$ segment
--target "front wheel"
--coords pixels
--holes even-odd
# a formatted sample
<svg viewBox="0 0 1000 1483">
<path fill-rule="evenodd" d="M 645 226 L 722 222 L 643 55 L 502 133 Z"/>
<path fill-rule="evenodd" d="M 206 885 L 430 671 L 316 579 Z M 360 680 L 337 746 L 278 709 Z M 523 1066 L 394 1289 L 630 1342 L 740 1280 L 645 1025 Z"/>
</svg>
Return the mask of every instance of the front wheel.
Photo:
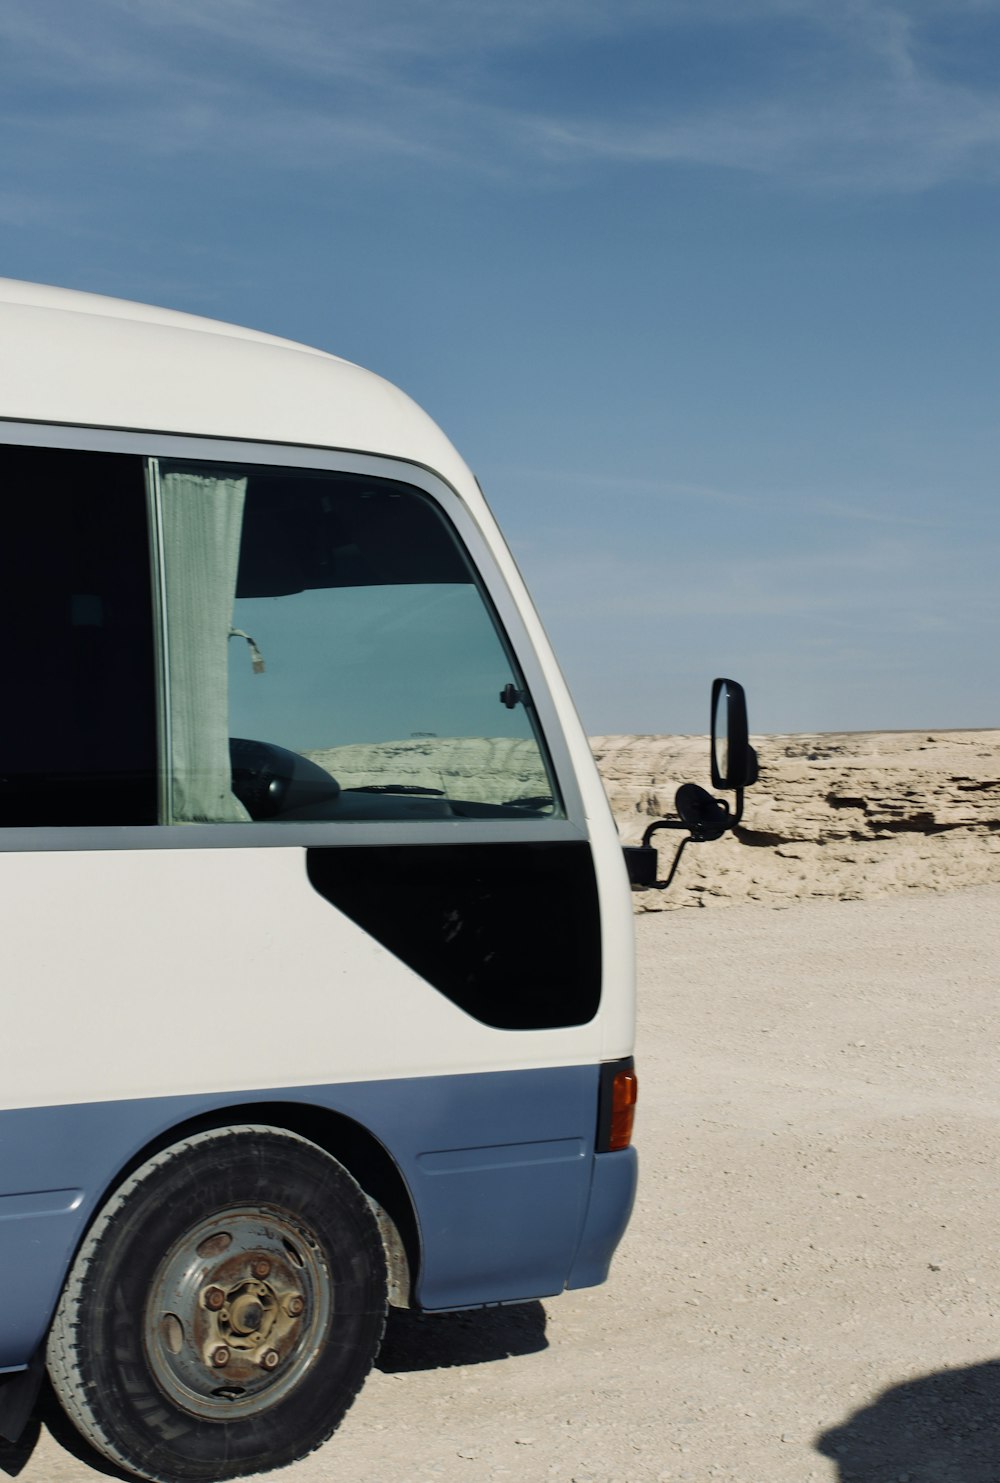
<svg viewBox="0 0 1000 1483">
<path fill-rule="evenodd" d="M 351 1404 L 377 1354 L 385 1321 L 387 1273 L 378 1228 L 365 1196 L 348 1172 L 318 1146 L 278 1128 L 244 1126 L 197 1133 L 152 1157 L 123 1184 L 96 1218 L 72 1267 L 50 1333 L 46 1358 L 53 1387 L 68 1416 L 88 1441 L 113 1462 L 154 1483 L 208 1483 L 285 1466 L 325 1442 Z"/>
</svg>

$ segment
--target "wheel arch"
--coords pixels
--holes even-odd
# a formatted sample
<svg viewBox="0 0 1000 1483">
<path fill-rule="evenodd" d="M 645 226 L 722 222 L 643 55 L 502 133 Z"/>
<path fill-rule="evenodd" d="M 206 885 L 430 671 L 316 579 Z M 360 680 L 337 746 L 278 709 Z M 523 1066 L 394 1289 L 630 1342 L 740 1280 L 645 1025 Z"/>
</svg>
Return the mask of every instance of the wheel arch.
<svg viewBox="0 0 1000 1483">
<path fill-rule="evenodd" d="M 117 1169 L 95 1202 L 90 1218 L 80 1232 L 77 1250 L 106 1203 L 135 1170 L 163 1150 L 193 1134 L 244 1124 L 265 1125 L 297 1134 L 318 1146 L 344 1166 L 366 1195 L 377 1219 L 385 1253 L 390 1305 L 408 1308 L 420 1262 L 419 1222 L 409 1188 L 392 1155 L 368 1129 L 346 1115 L 310 1102 L 270 1100 L 228 1103 L 170 1125 L 141 1146 L 123 1166 Z"/>
</svg>

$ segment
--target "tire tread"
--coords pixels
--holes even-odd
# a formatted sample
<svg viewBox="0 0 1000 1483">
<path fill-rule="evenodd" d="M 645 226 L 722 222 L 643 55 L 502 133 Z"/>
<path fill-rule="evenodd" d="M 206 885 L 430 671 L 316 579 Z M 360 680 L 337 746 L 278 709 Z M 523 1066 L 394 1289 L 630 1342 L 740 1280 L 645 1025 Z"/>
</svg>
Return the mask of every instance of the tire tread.
<svg viewBox="0 0 1000 1483">
<path fill-rule="evenodd" d="M 385 1263 L 378 1228 L 365 1194 L 349 1171 L 318 1145 L 290 1130 L 267 1125 L 241 1124 L 195 1133 L 150 1157 L 119 1186 L 101 1208 L 85 1236 L 70 1269 L 50 1329 L 46 1351 L 48 1376 L 60 1405 L 76 1429 L 96 1451 L 123 1469 L 153 1483 L 179 1483 L 179 1473 L 161 1471 L 145 1463 L 139 1472 L 133 1459 L 121 1450 L 101 1422 L 99 1411 L 88 1392 L 97 1388 L 83 1374 L 76 1337 L 93 1265 L 105 1233 L 138 1191 L 165 1168 L 209 1143 L 243 1135 L 272 1136 L 301 1145 L 331 1161 L 356 1189 L 360 1203 L 370 1215 L 373 1247 Z M 322 1447 L 357 1396 L 378 1352 L 376 1343 L 365 1371 L 333 1420 L 329 1432 L 299 1454 L 301 1459 Z M 250 1475 L 228 1471 L 225 1478 Z M 377 1342 L 384 1334 L 384 1312 Z"/>
</svg>

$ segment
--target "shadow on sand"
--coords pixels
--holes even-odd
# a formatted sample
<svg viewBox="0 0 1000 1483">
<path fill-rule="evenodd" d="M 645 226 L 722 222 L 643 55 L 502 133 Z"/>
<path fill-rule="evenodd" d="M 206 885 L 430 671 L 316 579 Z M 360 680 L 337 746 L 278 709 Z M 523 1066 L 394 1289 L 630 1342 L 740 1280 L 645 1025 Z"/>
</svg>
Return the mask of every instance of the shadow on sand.
<svg viewBox="0 0 1000 1483">
<path fill-rule="evenodd" d="M 43 1426 L 61 1448 L 86 1466 L 93 1472 L 126 1483 L 135 1483 L 135 1478 L 90 1448 L 65 1416 L 46 1380 L 43 1385 L 32 1416 L 17 1443 L 12 1444 L 0 1439 L 0 1478 L 17 1478 L 29 1462 L 39 1442 Z"/>
<path fill-rule="evenodd" d="M 494 1362 L 506 1358 L 538 1352 L 547 1347 L 545 1310 L 540 1302 L 533 1302 L 473 1311 L 425 1315 L 403 1310 L 390 1310 L 385 1336 L 376 1367 L 388 1374 Z"/>
<path fill-rule="evenodd" d="M 996 1483 L 1000 1478 L 1000 1360 L 938 1372 L 892 1387 L 841 1425 L 822 1434 L 815 1443 L 819 1452 L 837 1463 L 839 1483 L 894 1483 L 905 1478 L 910 1483 Z"/>
<path fill-rule="evenodd" d="M 5 1477 L 16 1478 L 27 1464 L 37 1444 L 40 1433 L 40 1421 L 36 1410 L 16 1443 L 11 1443 L 0 1437 L 0 1476 Z"/>
<path fill-rule="evenodd" d="M 387 1373 L 401 1373 L 492 1362 L 509 1357 L 537 1352 L 547 1347 L 545 1310 L 538 1301 L 513 1306 L 427 1316 L 407 1311 L 390 1310 L 384 1341 L 376 1367 Z M 59 1446 L 97 1474 L 130 1483 L 135 1479 L 93 1451 L 66 1419 L 46 1381 L 31 1418 L 17 1443 L 0 1440 L 0 1478 L 16 1479 L 28 1465 L 45 1427 Z"/>
</svg>

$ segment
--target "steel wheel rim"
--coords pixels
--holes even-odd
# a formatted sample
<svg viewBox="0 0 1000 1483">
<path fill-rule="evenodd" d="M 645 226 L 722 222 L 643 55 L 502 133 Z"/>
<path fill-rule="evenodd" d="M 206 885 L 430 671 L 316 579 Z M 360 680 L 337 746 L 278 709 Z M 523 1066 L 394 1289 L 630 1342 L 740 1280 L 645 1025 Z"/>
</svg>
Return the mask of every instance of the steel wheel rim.
<svg viewBox="0 0 1000 1483">
<path fill-rule="evenodd" d="M 266 1410 L 292 1393 L 315 1363 L 329 1331 L 333 1305 L 332 1281 L 326 1254 L 317 1236 L 290 1213 L 263 1206 L 240 1206 L 217 1212 L 188 1229 L 169 1249 L 156 1269 L 142 1317 L 144 1346 L 151 1372 L 162 1393 L 177 1408 L 200 1419 L 225 1420 Z"/>
</svg>

